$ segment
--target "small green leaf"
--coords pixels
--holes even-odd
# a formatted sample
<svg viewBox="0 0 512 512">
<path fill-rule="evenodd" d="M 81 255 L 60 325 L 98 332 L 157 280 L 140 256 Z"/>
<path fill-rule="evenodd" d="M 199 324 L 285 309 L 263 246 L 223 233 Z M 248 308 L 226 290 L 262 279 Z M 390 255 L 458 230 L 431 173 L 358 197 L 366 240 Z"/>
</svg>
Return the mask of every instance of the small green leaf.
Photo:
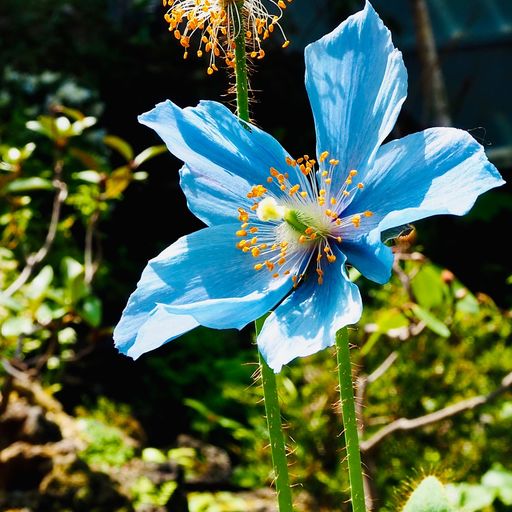
<svg viewBox="0 0 512 512">
<path fill-rule="evenodd" d="M 413 311 L 417 318 L 424 322 L 428 328 L 440 336 L 447 338 L 451 335 L 450 331 L 446 325 L 430 313 L 419 306 L 415 304 L 411 306 Z"/>
<path fill-rule="evenodd" d="M 30 191 L 39 190 L 52 190 L 53 188 L 52 181 L 38 177 L 30 177 L 28 178 L 20 178 L 13 181 L 6 186 L 5 190 L 9 193 L 25 193 Z"/>
<path fill-rule="evenodd" d="M 460 484 L 449 484 L 445 486 L 448 497 L 451 503 L 459 509 L 461 509 L 465 512 L 476 512 L 491 506 L 495 498 L 495 493 L 493 490 L 477 484 L 472 484 L 462 483 Z"/>
<path fill-rule="evenodd" d="M 104 199 L 113 199 L 118 197 L 128 186 L 133 178 L 131 170 L 128 166 L 123 166 L 113 171 L 111 175 L 107 178 L 106 183 L 105 191 L 103 195 Z"/>
<path fill-rule="evenodd" d="M 134 158 L 134 153 L 132 147 L 124 140 L 119 137 L 112 135 L 106 135 L 104 139 L 105 144 L 119 152 L 123 156 L 128 163 Z"/>
<path fill-rule="evenodd" d="M 161 451 L 155 448 L 149 447 L 142 450 L 142 460 L 146 462 L 153 463 L 166 463 L 168 460 L 165 454 Z"/>
<path fill-rule="evenodd" d="M 77 338 L 77 334 L 75 330 L 71 327 L 65 327 L 59 331 L 57 335 L 59 343 L 66 345 L 67 344 L 71 344 L 75 342 Z"/>
<path fill-rule="evenodd" d="M 1 291 L 0 294 L 0 306 L 3 306 L 13 311 L 19 312 L 20 311 L 24 309 L 24 308 L 23 304 L 19 301 L 11 297 L 5 296 Z"/>
<path fill-rule="evenodd" d="M 148 173 L 144 171 L 140 171 L 133 173 L 133 179 L 137 181 L 145 181 L 148 177 Z"/>
<path fill-rule="evenodd" d="M 23 334 L 27 335 L 33 332 L 33 323 L 31 319 L 27 317 L 11 317 L 4 321 L 1 327 L 1 334 L 5 337 L 15 337 L 19 336 Z"/>
<path fill-rule="evenodd" d="M 60 105 L 54 107 L 54 111 L 62 113 L 65 115 L 75 120 L 81 120 L 85 118 L 85 115 L 81 112 L 79 110 L 67 107 Z"/>
<path fill-rule="evenodd" d="M 43 297 L 52 281 L 54 276 L 53 268 L 47 264 L 30 283 L 27 287 L 25 291 L 26 297 L 35 301 L 40 299 Z"/>
<path fill-rule="evenodd" d="M 99 298 L 92 296 L 87 296 L 83 301 L 79 312 L 83 319 L 89 324 L 93 327 L 97 327 L 100 325 L 102 317 L 102 304 Z"/>
<path fill-rule="evenodd" d="M 65 302 L 68 304 L 76 304 L 81 298 L 85 296 L 88 290 L 83 281 L 84 268 L 82 264 L 70 257 L 65 257 L 62 261 L 65 289 Z"/>
<path fill-rule="evenodd" d="M 71 127 L 71 131 L 76 134 L 79 135 L 86 129 L 87 129 L 93 126 L 97 123 L 97 119 L 95 117 L 89 116 L 84 117 L 84 118 L 74 122 Z"/>
<path fill-rule="evenodd" d="M 361 356 L 367 355 L 378 341 L 382 335 L 393 329 L 400 329 L 409 325 L 409 320 L 397 309 L 391 309 L 389 310 L 385 310 L 379 314 L 375 321 L 376 329 L 370 336 L 361 349 Z"/>
<path fill-rule="evenodd" d="M 67 285 L 73 281 L 79 276 L 83 273 L 84 269 L 82 264 L 74 259 L 70 257 L 65 257 L 62 261 L 63 271 L 64 277 Z"/>
<path fill-rule="evenodd" d="M 102 178 L 101 174 L 95 170 L 87 170 L 83 171 L 77 172 L 72 175 L 74 179 L 76 179 L 90 183 L 96 184 L 100 183 L 100 182 Z"/>
<path fill-rule="evenodd" d="M 438 479 L 432 476 L 429 476 L 424 479 L 412 494 L 403 509 L 403 512 L 453 512 L 453 508 L 451 507 L 444 487 Z"/>
<path fill-rule="evenodd" d="M 87 168 L 92 169 L 98 171 L 101 169 L 101 164 L 97 157 L 89 153 L 78 148 L 70 148 L 70 153 L 76 158 L 82 162 Z"/>
<path fill-rule="evenodd" d="M 433 265 L 430 264 L 424 265 L 411 282 L 411 288 L 420 306 L 428 310 L 441 306 L 442 306 L 447 289 L 447 285 L 443 281 L 441 277 L 441 271 Z"/>
<path fill-rule="evenodd" d="M 504 505 L 508 506 L 512 505 L 512 472 L 507 471 L 499 466 L 495 466 L 485 474 L 482 479 L 482 485 L 488 488 L 495 489 L 497 494 Z"/>
<path fill-rule="evenodd" d="M 135 157 L 133 161 L 133 167 L 136 168 L 140 166 L 143 163 L 167 151 L 166 145 L 159 145 L 155 146 L 149 147 L 144 150 Z"/>
</svg>

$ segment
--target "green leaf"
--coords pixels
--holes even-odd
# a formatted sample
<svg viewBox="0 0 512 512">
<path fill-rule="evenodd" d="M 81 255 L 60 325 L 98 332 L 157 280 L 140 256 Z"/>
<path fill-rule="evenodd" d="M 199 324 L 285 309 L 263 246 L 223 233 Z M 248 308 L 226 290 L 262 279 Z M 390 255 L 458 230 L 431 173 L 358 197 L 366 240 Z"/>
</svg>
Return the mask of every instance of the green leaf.
<svg viewBox="0 0 512 512">
<path fill-rule="evenodd" d="M 102 178 L 101 174 L 95 170 L 87 170 L 79 172 L 73 173 L 72 178 L 76 179 L 90 183 L 96 184 L 100 182 Z"/>
<path fill-rule="evenodd" d="M 30 177 L 28 178 L 20 178 L 13 181 L 8 184 L 5 189 L 7 193 L 23 193 L 36 190 L 52 190 L 53 188 L 52 181 L 38 177 Z"/>
<path fill-rule="evenodd" d="M 447 286 L 442 280 L 440 270 L 433 265 L 429 264 L 423 266 L 411 282 L 411 286 L 413 293 L 421 307 L 429 310 L 441 306 L 444 301 L 445 294 L 447 291 Z"/>
<path fill-rule="evenodd" d="M 101 169 L 101 164 L 97 157 L 89 153 L 78 148 L 70 148 L 70 153 L 76 158 L 82 162 L 87 168 L 92 169 L 98 171 Z"/>
<path fill-rule="evenodd" d="M 99 327 L 102 317 L 102 304 L 99 298 L 92 296 L 86 296 L 83 301 L 79 313 L 86 322 L 93 327 Z"/>
<path fill-rule="evenodd" d="M 456 310 L 462 313 L 467 314 L 471 314 L 473 315 L 478 313 L 480 308 L 478 301 L 474 295 L 469 292 L 467 292 L 464 297 L 456 302 Z"/>
<path fill-rule="evenodd" d="M 128 186 L 133 178 L 131 170 L 128 166 L 123 166 L 113 171 L 111 175 L 107 178 L 106 183 L 105 191 L 103 195 L 104 199 L 113 199 L 118 197 Z"/>
<path fill-rule="evenodd" d="M 27 317 L 11 317 L 4 321 L 1 327 L 1 334 L 5 337 L 15 337 L 19 336 L 23 334 L 27 335 L 33 332 L 33 323 L 31 319 Z"/>
<path fill-rule="evenodd" d="M 65 300 L 67 304 L 76 304 L 81 298 L 85 296 L 88 290 L 83 281 L 84 268 L 82 264 L 70 257 L 65 257 L 62 261 L 65 289 Z"/>
<path fill-rule="evenodd" d="M 108 135 L 104 137 L 104 143 L 117 151 L 124 157 L 127 162 L 129 162 L 134 158 L 134 153 L 132 147 L 124 140 L 119 137 L 112 135 Z"/>
<path fill-rule="evenodd" d="M 466 512 L 477 512 L 490 506 L 494 501 L 496 492 L 481 485 L 462 483 L 460 484 L 449 484 L 445 487 L 449 499 L 451 503 Z"/>
<path fill-rule="evenodd" d="M 51 266 L 47 265 L 41 270 L 38 274 L 30 283 L 27 287 L 25 291 L 26 297 L 35 301 L 41 299 L 45 294 L 54 277 L 54 273 Z"/>
<path fill-rule="evenodd" d="M 23 303 L 11 297 L 5 296 L 1 291 L 0 294 L 0 306 L 3 306 L 13 311 L 19 312 L 20 311 L 24 309 Z"/>
<path fill-rule="evenodd" d="M 77 136 L 81 135 L 85 129 L 89 128 L 96 124 L 97 120 L 93 116 L 89 116 L 74 122 L 71 126 L 69 130 L 69 134 Z"/>
<path fill-rule="evenodd" d="M 62 259 L 63 272 L 66 285 L 69 284 L 75 280 L 79 276 L 83 273 L 84 269 L 82 264 L 70 257 L 66 257 Z"/>
<path fill-rule="evenodd" d="M 148 177 L 148 173 L 144 171 L 140 171 L 133 173 L 133 179 L 137 181 L 145 181 Z"/>
<path fill-rule="evenodd" d="M 496 492 L 503 504 L 508 506 L 512 505 L 512 472 L 507 471 L 499 466 L 496 466 L 485 474 L 482 479 L 482 485 L 489 488 L 497 490 Z"/>
<path fill-rule="evenodd" d="M 361 349 L 361 355 L 363 356 L 368 354 L 383 334 L 384 334 L 391 330 L 406 327 L 409 325 L 409 320 L 397 309 L 389 309 L 381 312 L 378 316 L 375 321 L 377 328 L 370 336 L 367 341 Z"/>
<path fill-rule="evenodd" d="M 424 479 L 412 494 L 403 509 L 403 512 L 454 512 L 448 500 L 447 494 L 441 482 L 437 478 L 430 476 Z"/>
<path fill-rule="evenodd" d="M 75 120 L 81 120 L 85 118 L 85 115 L 81 112 L 79 110 L 67 107 L 60 105 L 58 105 L 53 109 L 57 112 L 63 113 L 65 115 Z"/>
<path fill-rule="evenodd" d="M 446 325 L 430 313 L 419 306 L 415 304 L 411 306 L 412 310 L 417 317 L 426 324 L 428 328 L 440 336 L 447 338 L 451 335 L 450 331 Z"/>
<path fill-rule="evenodd" d="M 75 342 L 77 338 L 77 334 L 75 330 L 71 327 L 66 327 L 62 329 L 57 333 L 58 340 L 60 344 L 67 345 L 71 344 Z"/>
<path fill-rule="evenodd" d="M 142 450 L 142 460 L 146 462 L 153 463 L 166 463 L 168 460 L 165 454 L 161 451 L 155 448 L 149 447 Z"/>
<path fill-rule="evenodd" d="M 140 166 L 143 163 L 167 151 L 166 145 L 159 145 L 155 146 L 149 147 L 144 150 L 135 157 L 133 161 L 133 167 L 136 168 Z"/>
</svg>

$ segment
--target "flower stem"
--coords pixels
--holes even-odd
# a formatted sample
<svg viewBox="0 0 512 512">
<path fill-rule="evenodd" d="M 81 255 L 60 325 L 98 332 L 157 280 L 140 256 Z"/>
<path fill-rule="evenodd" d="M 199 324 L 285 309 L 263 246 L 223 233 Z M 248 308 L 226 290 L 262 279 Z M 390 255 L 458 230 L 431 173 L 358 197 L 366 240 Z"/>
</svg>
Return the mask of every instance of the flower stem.
<svg viewBox="0 0 512 512">
<path fill-rule="evenodd" d="M 249 121 L 249 90 L 247 66 L 247 58 L 246 49 L 245 30 L 243 16 L 241 10 L 243 2 L 239 2 L 235 5 L 238 11 L 239 26 L 234 28 L 237 34 L 235 38 L 235 66 L 236 88 L 237 116 L 244 121 Z"/>
<path fill-rule="evenodd" d="M 347 328 L 342 328 L 336 335 L 336 344 L 341 404 L 349 474 L 352 506 L 353 512 L 366 512 L 360 451 L 356 418 L 352 376 L 348 332 Z"/>
<path fill-rule="evenodd" d="M 268 365 L 259 352 L 259 357 L 264 398 L 268 429 L 271 446 L 272 459 L 275 477 L 275 483 L 278 500 L 279 512 L 293 512 L 291 489 L 289 482 L 288 469 L 284 436 L 281 423 L 281 417 L 276 382 L 276 377 L 273 371 Z M 264 317 L 255 322 L 256 334 L 260 331 L 264 321 Z"/>
</svg>

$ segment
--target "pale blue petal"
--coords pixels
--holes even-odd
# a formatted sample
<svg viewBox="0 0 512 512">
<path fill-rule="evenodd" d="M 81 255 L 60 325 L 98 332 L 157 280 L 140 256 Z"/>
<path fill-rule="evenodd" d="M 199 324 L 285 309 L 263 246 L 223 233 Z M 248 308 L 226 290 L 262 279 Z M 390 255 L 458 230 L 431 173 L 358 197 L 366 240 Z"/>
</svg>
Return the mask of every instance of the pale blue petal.
<svg viewBox="0 0 512 512">
<path fill-rule="evenodd" d="M 331 157 L 340 161 L 333 179 L 333 188 L 337 188 L 344 180 L 351 169 L 359 170 L 358 178 L 363 180 L 379 146 L 391 131 L 407 94 L 407 74 L 401 54 L 393 45 L 390 33 L 368 1 L 364 9 L 345 20 L 337 29 L 306 48 L 306 85 L 314 117 L 317 137 L 317 155 L 327 150 Z"/>
<path fill-rule="evenodd" d="M 289 172 L 290 168 L 286 163 L 287 153 L 273 137 L 253 125 L 243 122 L 229 111 L 225 106 L 213 101 L 201 101 L 197 107 L 181 109 L 169 100 L 159 104 L 152 110 L 139 116 L 139 121 L 155 130 L 165 142 L 170 152 L 186 164 L 187 168 L 182 175 L 182 183 L 191 210 L 208 225 L 231 222 L 236 219 L 237 207 L 249 208 L 252 203 L 248 200 L 247 195 L 253 185 L 261 184 L 279 196 L 282 192 L 276 183 L 267 183 L 271 166 L 283 173 Z M 210 206 L 218 200 L 220 208 L 211 210 Z M 227 203 L 232 203 L 233 217 L 227 207 Z M 212 190 L 208 190 L 207 183 L 212 184 Z"/>
<path fill-rule="evenodd" d="M 127 354 L 130 349 L 134 344 L 140 328 L 148 319 L 151 313 L 159 302 L 165 302 L 172 299 L 172 291 L 164 280 L 148 265 L 147 265 L 142 274 L 136 290 L 130 297 L 119 322 L 115 328 L 113 334 L 115 345 L 122 353 Z"/>
<path fill-rule="evenodd" d="M 135 360 L 143 354 L 155 349 L 197 327 L 199 324 L 193 317 L 185 315 L 177 315 L 168 313 L 163 305 L 158 305 L 154 309 L 146 321 L 139 329 L 134 342 L 130 347 L 124 347 L 120 350 Z"/>
<path fill-rule="evenodd" d="M 358 239 L 343 242 L 341 247 L 346 255 L 348 262 L 356 268 L 367 278 L 381 284 L 388 282 L 391 276 L 392 268 L 394 257 L 391 248 L 382 243 L 379 229 L 375 229 L 369 233 L 363 235 Z"/>
<path fill-rule="evenodd" d="M 234 234 L 239 228 L 239 224 L 213 226 L 181 238 L 148 263 L 136 290 L 131 296 L 114 333 L 116 344 L 122 352 L 127 352 L 134 343 L 138 332 L 158 304 L 162 304 L 166 312 L 175 316 L 192 317 L 198 324 L 215 328 L 241 328 L 262 315 L 277 304 L 289 291 L 293 284 L 289 276 L 282 275 L 275 279 L 267 269 L 259 271 L 254 270 L 255 259 L 248 253 L 244 253 L 235 247 L 240 239 Z M 296 258 L 296 266 L 289 267 L 293 273 L 300 273 L 300 258 Z"/>
<path fill-rule="evenodd" d="M 378 227 L 381 231 L 415 221 L 432 215 L 445 214 L 464 215 L 472 207 L 479 195 L 504 183 L 498 171 L 487 159 L 483 147 L 464 131 L 452 128 L 432 128 L 386 144 L 379 151 L 371 171 L 367 176 L 364 190 L 358 193 L 345 213 L 348 214 L 370 210 L 374 215 L 360 224 L 368 230 Z"/>
<path fill-rule="evenodd" d="M 258 347 L 270 367 L 277 373 L 286 364 L 297 357 L 310 355 L 334 344 L 336 332 L 341 328 L 358 321 L 362 311 L 361 297 L 357 286 L 349 281 L 344 267 L 345 256 L 335 247 L 336 263 L 329 264 L 324 267 L 324 283 L 319 286 L 315 273 L 310 274 L 304 282 L 269 315 L 258 337 Z"/>
<path fill-rule="evenodd" d="M 231 223 L 238 218 L 238 206 L 248 211 L 252 204 L 246 196 L 251 187 L 245 180 L 235 175 L 231 176 L 229 180 L 223 180 L 224 173 L 215 174 L 211 172 L 203 173 L 185 165 L 180 171 L 180 184 L 187 199 L 187 205 L 194 215 L 209 225 L 213 225 Z"/>
</svg>

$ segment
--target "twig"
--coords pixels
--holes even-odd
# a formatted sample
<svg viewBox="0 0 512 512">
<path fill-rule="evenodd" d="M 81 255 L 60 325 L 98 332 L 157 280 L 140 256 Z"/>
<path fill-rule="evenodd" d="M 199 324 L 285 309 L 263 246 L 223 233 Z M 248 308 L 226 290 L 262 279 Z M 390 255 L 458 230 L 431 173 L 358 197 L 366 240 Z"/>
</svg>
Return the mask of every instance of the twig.
<svg viewBox="0 0 512 512">
<path fill-rule="evenodd" d="M 384 375 L 394 363 L 397 359 L 399 355 L 395 352 L 392 352 L 367 378 L 367 383 L 373 383 Z"/>
<path fill-rule="evenodd" d="M 369 375 L 362 374 L 357 377 L 356 384 L 356 414 L 358 422 L 358 431 L 360 439 L 364 433 L 365 427 L 365 421 L 363 413 L 364 404 L 366 400 L 366 390 L 368 384 L 374 382 L 383 376 L 387 370 L 391 367 L 398 357 L 397 352 L 393 352 Z M 362 462 L 365 469 L 363 476 L 363 481 L 365 496 L 365 501 L 366 509 L 370 512 L 374 510 L 375 503 L 378 501 L 378 492 L 372 476 L 376 474 L 376 465 L 371 453 L 362 452 Z"/>
<path fill-rule="evenodd" d="M 94 239 L 95 229 L 99 219 L 99 212 L 95 211 L 90 218 L 87 224 L 85 240 L 84 259 L 84 281 L 86 285 L 91 284 L 98 267 L 97 263 L 94 260 L 93 241 Z"/>
<path fill-rule="evenodd" d="M 452 126 L 452 121 L 450 116 L 445 83 L 440 65 L 426 0 L 411 0 L 416 28 L 416 36 L 419 53 L 419 57 L 422 67 L 422 77 L 425 99 L 427 103 L 428 110 L 432 111 L 432 120 L 436 126 Z"/>
<path fill-rule="evenodd" d="M 402 418 L 396 420 L 384 427 L 367 440 L 361 443 L 361 451 L 368 452 L 375 448 L 380 442 L 388 436 L 397 431 L 405 431 L 419 428 L 441 421 L 465 411 L 474 409 L 490 402 L 500 395 L 507 391 L 512 385 L 512 372 L 511 372 L 503 378 L 500 387 L 487 395 L 483 395 L 464 400 L 429 414 L 412 419 Z"/>
<path fill-rule="evenodd" d="M 67 185 L 61 180 L 62 168 L 63 163 L 60 159 L 55 165 L 53 184 L 56 190 L 53 203 L 51 218 L 48 231 L 44 243 L 38 251 L 28 256 L 25 266 L 17 278 L 2 294 L 7 297 L 11 296 L 19 290 L 29 279 L 35 267 L 45 259 L 55 239 L 61 212 L 61 207 L 67 196 Z"/>
</svg>

